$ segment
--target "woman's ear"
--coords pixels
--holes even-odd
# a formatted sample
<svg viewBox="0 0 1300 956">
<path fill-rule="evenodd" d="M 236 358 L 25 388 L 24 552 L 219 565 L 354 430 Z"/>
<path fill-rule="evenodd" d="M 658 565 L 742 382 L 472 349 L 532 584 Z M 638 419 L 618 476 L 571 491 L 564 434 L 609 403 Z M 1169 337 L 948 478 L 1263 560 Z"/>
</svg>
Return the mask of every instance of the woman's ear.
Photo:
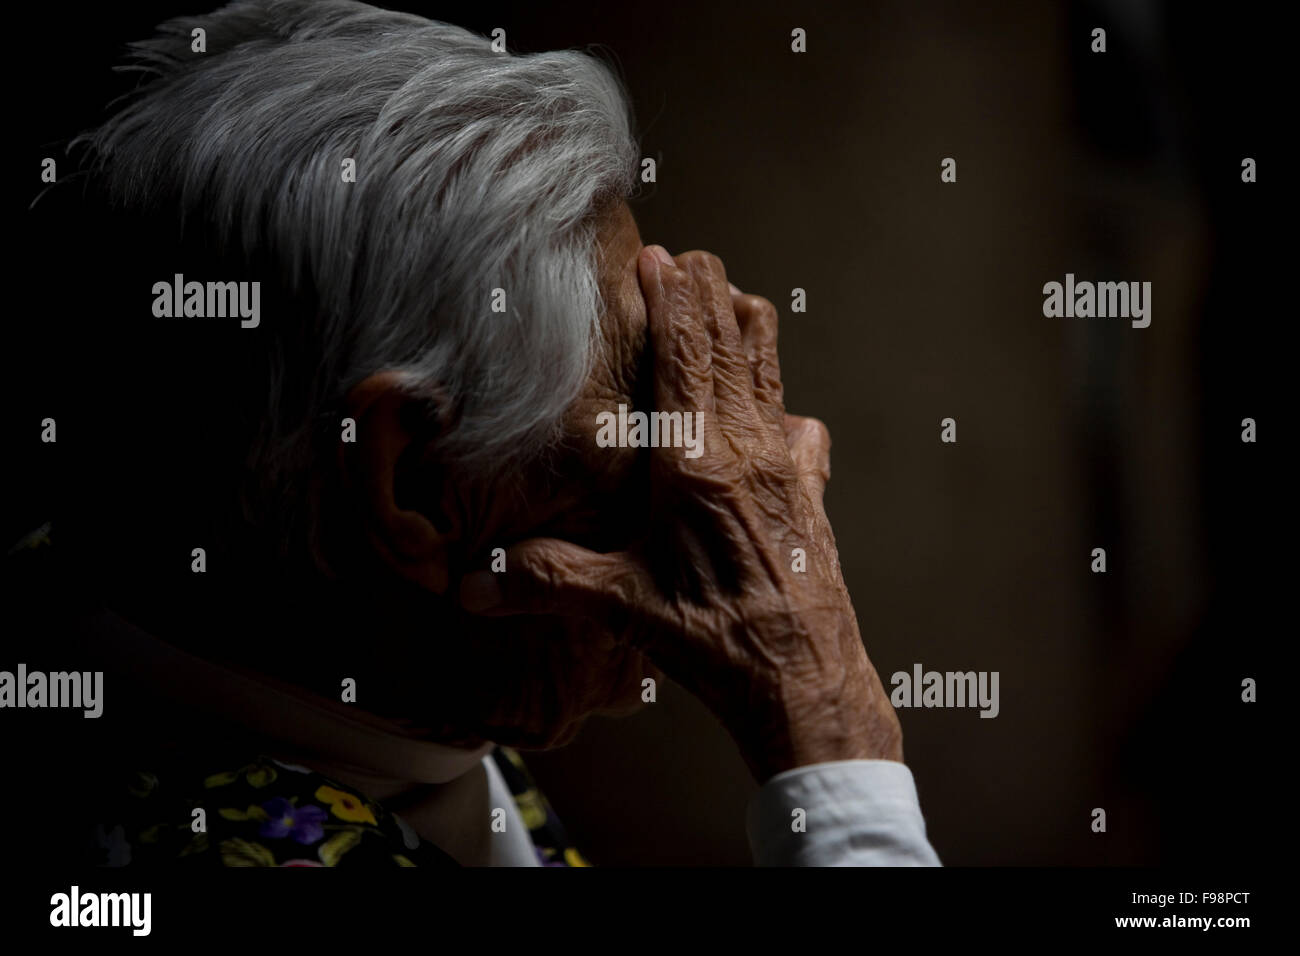
<svg viewBox="0 0 1300 956">
<path fill-rule="evenodd" d="M 440 406 L 436 390 L 413 388 L 411 379 L 400 371 L 389 370 L 372 374 L 348 392 L 345 415 L 354 421 L 353 441 L 340 441 L 339 460 L 342 484 L 379 559 L 401 577 L 437 594 L 446 594 L 449 584 L 449 556 L 460 531 L 438 511 L 444 488 L 421 488 L 422 483 L 442 481 L 437 469 L 426 466 L 434 458 L 433 447 L 438 440 L 438 421 L 447 422 L 446 409 Z"/>
</svg>

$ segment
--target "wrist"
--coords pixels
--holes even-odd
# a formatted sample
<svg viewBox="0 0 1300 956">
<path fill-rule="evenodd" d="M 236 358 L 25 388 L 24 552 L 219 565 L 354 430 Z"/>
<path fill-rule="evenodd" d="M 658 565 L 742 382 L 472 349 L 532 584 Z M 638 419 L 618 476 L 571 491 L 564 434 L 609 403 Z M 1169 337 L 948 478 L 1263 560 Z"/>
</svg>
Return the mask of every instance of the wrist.
<svg viewBox="0 0 1300 956">
<path fill-rule="evenodd" d="M 869 759 L 903 761 L 901 726 L 893 709 L 886 700 L 882 702 L 857 701 L 852 703 L 823 701 L 815 705 L 797 704 L 785 707 L 773 717 L 750 723 L 745 735 L 733 734 L 756 780 L 761 784 L 778 773 L 803 766 L 836 761 Z"/>
</svg>

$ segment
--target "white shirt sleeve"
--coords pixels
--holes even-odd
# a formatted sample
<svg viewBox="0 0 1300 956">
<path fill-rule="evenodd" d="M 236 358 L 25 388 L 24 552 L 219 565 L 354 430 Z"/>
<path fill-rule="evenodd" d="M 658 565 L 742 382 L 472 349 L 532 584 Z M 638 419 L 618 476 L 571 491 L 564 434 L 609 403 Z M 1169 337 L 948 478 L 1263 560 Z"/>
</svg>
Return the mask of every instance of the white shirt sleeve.
<svg viewBox="0 0 1300 956">
<path fill-rule="evenodd" d="M 751 799 L 747 814 L 747 831 L 755 862 L 758 866 L 940 866 L 940 860 L 928 841 L 912 774 L 906 764 L 885 760 L 846 760 L 803 766 L 775 775 Z"/>
</svg>

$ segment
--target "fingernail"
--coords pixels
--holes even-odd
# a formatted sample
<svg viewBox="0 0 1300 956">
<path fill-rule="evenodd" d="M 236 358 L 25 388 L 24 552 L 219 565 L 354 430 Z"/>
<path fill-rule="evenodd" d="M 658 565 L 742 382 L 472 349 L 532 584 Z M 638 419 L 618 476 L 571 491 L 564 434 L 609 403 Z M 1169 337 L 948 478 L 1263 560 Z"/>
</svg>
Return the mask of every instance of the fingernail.
<svg viewBox="0 0 1300 956">
<path fill-rule="evenodd" d="M 729 289 L 732 295 L 741 295 L 743 294 L 742 290 L 732 283 L 729 282 Z"/>
<path fill-rule="evenodd" d="M 465 575 L 461 581 L 459 592 L 462 607 L 472 613 L 478 613 L 496 608 L 504 602 L 504 596 L 496 574 L 489 571 L 476 571 Z"/>
<path fill-rule="evenodd" d="M 664 247 L 657 245 L 653 245 L 648 248 L 661 264 L 671 266 L 675 264 L 671 256 Z"/>
</svg>

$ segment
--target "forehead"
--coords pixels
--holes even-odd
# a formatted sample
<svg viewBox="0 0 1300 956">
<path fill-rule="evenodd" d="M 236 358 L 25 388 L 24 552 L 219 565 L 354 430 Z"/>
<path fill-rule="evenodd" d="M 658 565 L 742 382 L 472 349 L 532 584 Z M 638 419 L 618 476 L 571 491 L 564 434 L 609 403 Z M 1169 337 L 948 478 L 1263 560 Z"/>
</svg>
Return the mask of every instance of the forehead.
<svg viewBox="0 0 1300 956">
<path fill-rule="evenodd" d="M 603 212 L 597 236 L 600 283 L 603 305 L 591 376 L 586 393 L 589 397 L 631 402 L 646 342 L 647 326 L 646 309 L 639 278 L 638 259 L 643 244 L 633 215 L 625 202 L 619 201 Z"/>
<path fill-rule="evenodd" d="M 606 295 L 607 308 L 614 303 L 610 300 L 616 296 L 633 292 L 640 298 L 637 259 L 643 244 L 634 217 L 626 202 L 620 200 L 606 208 L 599 217 L 596 240 L 598 248 L 598 264 L 602 293 Z"/>
</svg>

